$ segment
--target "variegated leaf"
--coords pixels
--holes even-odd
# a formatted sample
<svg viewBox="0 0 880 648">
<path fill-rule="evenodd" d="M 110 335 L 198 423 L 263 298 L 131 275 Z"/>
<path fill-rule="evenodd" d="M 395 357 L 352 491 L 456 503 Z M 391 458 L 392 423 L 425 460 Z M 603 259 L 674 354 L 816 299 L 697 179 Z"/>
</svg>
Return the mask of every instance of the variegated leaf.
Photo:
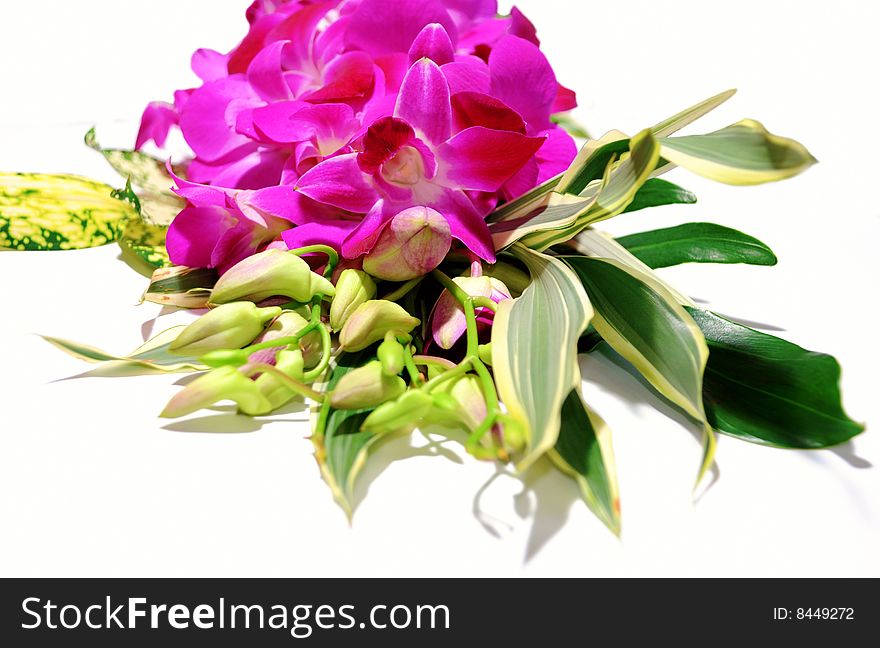
<svg viewBox="0 0 880 648">
<path fill-rule="evenodd" d="M 592 323 L 596 330 L 613 349 L 634 366 L 657 391 L 702 423 L 705 432 L 704 459 L 699 475 L 701 479 L 711 465 L 714 456 L 715 436 L 707 422 L 703 402 L 703 377 L 709 355 L 708 347 L 700 329 L 675 296 L 649 281 L 632 267 L 614 260 L 590 258 L 581 256 L 569 256 L 563 258 L 574 270 L 586 289 L 595 311 Z"/>
<path fill-rule="evenodd" d="M 614 456 L 609 429 L 605 422 L 584 402 L 579 389 L 575 389 L 569 395 L 562 407 L 562 424 L 555 448 L 549 452 L 549 457 L 560 470 L 574 478 L 587 505 L 606 526 L 618 536 L 621 530 L 621 508 Z"/>
<path fill-rule="evenodd" d="M 576 275 L 560 260 L 516 245 L 511 251 L 527 266 L 533 281 L 519 299 L 503 301 L 499 306 L 492 329 L 493 367 L 499 394 L 509 413 L 523 428 L 528 446 L 518 466 L 524 470 L 557 444 L 561 421 L 561 407 L 572 390 L 578 386 L 576 342 L 588 325 L 593 313 L 585 291 Z"/>
<path fill-rule="evenodd" d="M 115 171 L 137 188 L 137 194 L 140 200 L 142 217 L 150 224 L 167 227 L 186 204 L 172 192 L 173 182 L 163 161 L 138 151 L 115 149 L 104 149 L 97 141 L 95 129 L 91 129 L 85 136 L 85 142 L 92 149 L 102 154 Z"/>
<path fill-rule="evenodd" d="M 136 214 L 132 206 L 113 197 L 113 187 L 78 176 L 31 173 L 0 173 L 0 249 L 17 250 L 68 250 L 103 246 L 116 240 L 125 221 Z"/>
<path fill-rule="evenodd" d="M 158 268 L 153 274 L 150 285 L 144 295 L 143 300 L 166 306 L 172 306 L 192 309 L 205 308 L 210 297 L 212 289 L 217 280 L 217 273 L 214 269 L 176 267 Z"/>
<path fill-rule="evenodd" d="M 767 131 L 761 123 L 749 118 L 711 134 L 659 139 L 662 157 L 671 163 L 712 180 L 734 185 L 752 185 L 782 180 L 799 174 L 817 162 L 805 147 L 794 140 L 775 135 Z"/>
<path fill-rule="evenodd" d="M 564 228 L 536 232 L 523 238 L 522 243 L 528 247 L 538 250 L 544 250 L 554 245 L 566 242 L 593 223 L 608 219 L 620 214 L 631 204 L 639 190 L 651 176 L 659 161 L 660 149 L 649 129 L 641 132 L 630 141 L 630 149 L 620 162 L 609 164 L 606 174 L 593 205 L 570 226 Z M 592 184 L 580 193 L 584 194 L 594 190 L 596 185 Z"/>
<path fill-rule="evenodd" d="M 185 328 L 185 326 L 177 326 L 162 332 L 126 356 L 113 355 L 91 346 L 49 336 L 41 336 L 48 342 L 76 358 L 92 363 L 105 364 L 114 369 L 140 370 L 144 373 L 177 373 L 201 371 L 207 368 L 199 363 L 196 358 L 187 358 L 172 354 L 168 349 L 171 344 Z"/>
</svg>

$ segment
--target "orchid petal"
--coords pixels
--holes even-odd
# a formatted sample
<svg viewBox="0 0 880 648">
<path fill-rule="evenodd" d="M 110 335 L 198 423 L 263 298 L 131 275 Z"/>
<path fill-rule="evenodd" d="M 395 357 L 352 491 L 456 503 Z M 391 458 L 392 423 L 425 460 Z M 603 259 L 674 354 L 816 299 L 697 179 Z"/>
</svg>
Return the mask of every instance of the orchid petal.
<svg viewBox="0 0 880 648">
<path fill-rule="evenodd" d="M 574 110 L 578 105 L 576 92 L 565 87 L 560 84 L 556 84 L 558 85 L 556 98 L 551 109 L 553 114 Z"/>
<path fill-rule="evenodd" d="M 526 134 L 526 126 L 521 116 L 502 102 L 488 95 L 474 92 L 462 92 L 452 95 L 451 101 L 453 112 L 453 123 L 455 131 L 461 131 L 473 126 L 481 126 L 492 129 L 516 132 L 522 134 Z"/>
<path fill-rule="evenodd" d="M 488 65 L 482 60 L 476 57 L 458 57 L 456 62 L 447 64 L 441 68 L 445 75 L 452 95 L 464 92 L 476 92 L 484 94 L 490 93 L 491 89 L 490 73 Z"/>
<path fill-rule="evenodd" d="M 222 54 L 216 51 L 209 49 L 203 48 L 196 51 L 193 55 L 191 61 L 191 66 L 194 73 L 204 82 L 209 82 L 218 80 L 228 76 L 228 56 Z"/>
<path fill-rule="evenodd" d="M 338 219 L 340 213 L 338 209 L 317 202 L 305 196 L 290 186 L 281 185 L 252 192 L 241 206 L 242 212 L 247 213 L 248 208 L 256 210 L 262 214 L 280 218 L 300 226 L 308 224 L 329 222 Z"/>
<path fill-rule="evenodd" d="M 172 263 L 195 268 L 210 267 L 213 250 L 222 235 L 235 221 L 229 212 L 221 207 L 190 207 L 181 211 L 171 224 L 166 237 L 166 247 Z"/>
<path fill-rule="evenodd" d="M 395 115 L 405 120 L 424 136 L 431 144 L 438 144 L 449 138 L 451 127 L 450 88 L 443 73 L 436 63 L 428 59 L 421 59 L 411 67 L 405 78 L 398 98 Z"/>
<path fill-rule="evenodd" d="M 436 22 L 425 26 L 413 42 L 409 50 L 409 60 L 412 65 L 424 57 L 433 60 L 436 64 L 441 66 L 448 63 L 452 63 L 455 59 L 454 47 L 450 38 L 444 27 Z"/>
<path fill-rule="evenodd" d="M 457 30 L 454 22 L 439 0 L 363 0 L 351 16 L 345 39 L 348 48 L 362 50 L 375 57 L 394 52 L 408 52 L 413 41 L 426 24 L 439 23 L 444 27 L 454 43 L 457 39 Z"/>
<path fill-rule="evenodd" d="M 396 213 L 384 200 L 379 200 L 360 222 L 344 242 L 342 249 L 343 257 L 350 259 L 354 259 L 370 252 L 375 245 L 385 226 L 392 220 Z"/>
<path fill-rule="evenodd" d="M 362 52 L 348 52 L 333 59 L 324 70 L 323 76 L 324 82 L 321 88 L 306 95 L 302 98 L 313 103 L 355 99 L 364 97 L 370 90 L 374 82 L 374 65 L 372 59 L 366 54 Z"/>
<path fill-rule="evenodd" d="M 327 245 L 340 252 L 345 241 L 358 224 L 356 221 L 340 220 L 331 220 L 318 223 L 312 223 L 303 225 L 284 231 L 282 237 L 289 250 L 315 245 Z"/>
<path fill-rule="evenodd" d="M 489 58 L 489 65 L 492 81 L 492 94 L 497 97 L 520 114 L 533 129 L 542 130 L 550 127 L 549 115 L 557 96 L 558 86 L 553 70 L 543 53 L 534 44 L 515 36 L 507 36 L 499 41 L 494 47 Z"/>
<path fill-rule="evenodd" d="M 135 148 L 139 150 L 148 142 L 152 140 L 160 148 L 164 146 L 171 127 L 178 123 L 178 113 L 175 106 L 162 102 L 151 102 L 146 108 L 142 116 L 140 128 L 137 137 Z"/>
<path fill-rule="evenodd" d="M 216 162 L 207 163 L 197 159 L 192 161 L 188 168 L 188 175 L 195 181 L 210 182 L 218 186 L 236 189 L 260 189 L 278 184 L 288 155 L 284 150 L 254 147 L 242 150 L 235 156 L 228 156 Z"/>
<path fill-rule="evenodd" d="M 282 66 L 282 54 L 289 41 L 276 41 L 263 49 L 260 53 L 255 56 L 247 70 L 247 78 L 250 85 L 260 98 L 269 102 L 289 100 L 293 98 L 291 90 L 286 80 Z"/>
<path fill-rule="evenodd" d="M 499 190 L 543 145 L 545 138 L 531 138 L 517 133 L 489 129 L 481 126 L 466 129 L 442 145 L 439 150 L 439 155 L 444 165 L 445 177 L 459 187 L 465 189 L 494 192 Z"/>
<path fill-rule="evenodd" d="M 439 212 L 446 218 L 450 225 L 452 236 L 460 241 L 470 250 L 489 263 L 494 263 L 496 259 L 492 238 L 487 224 L 468 197 L 461 191 L 447 189 L 431 206 Z"/>
<path fill-rule="evenodd" d="M 252 142 L 249 138 L 235 132 L 237 112 L 258 105 L 259 101 L 244 78 L 236 76 L 223 79 L 205 84 L 193 93 L 181 111 L 180 126 L 186 140 L 197 156 L 208 162 L 215 161 L 238 148 Z"/>
<path fill-rule="evenodd" d="M 346 154 L 326 160 L 315 166 L 299 179 L 296 189 L 305 195 L 319 202 L 357 213 L 367 213 L 379 198 L 369 180 L 368 176 L 363 173 L 358 165 L 357 154 Z"/>
<path fill-rule="evenodd" d="M 562 128 L 557 126 L 541 134 L 547 137 L 544 144 L 538 152 L 536 157 L 540 167 L 540 173 L 536 184 L 539 184 L 567 170 L 577 155 L 577 146 L 572 136 Z"/>
</svg>

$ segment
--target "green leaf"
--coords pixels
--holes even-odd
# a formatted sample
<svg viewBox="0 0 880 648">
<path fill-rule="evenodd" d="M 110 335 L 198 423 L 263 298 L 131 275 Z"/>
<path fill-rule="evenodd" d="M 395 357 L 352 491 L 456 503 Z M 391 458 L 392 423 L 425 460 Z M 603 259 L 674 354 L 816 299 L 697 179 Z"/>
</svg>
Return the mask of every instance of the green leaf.
<svg viewBox="0 0 880 648">
<path fill-rule="evenodd" d="M 595 311 L 592 324 L 605 341 L 619 354 L 634 366 L 655 389 L 705 426 L 706 418 L 703 403 L 703 375 L 709 355 L 709 351 L 700 329 L 674 296 L 633 268 L 615 260 L 567 256 L 563 260 L 572 267 L 583 284 Z M 700 472 L 700 480 L 710 466 L 714 452 L 714 434 L 707 428 L 704 446 L 704 460 Z"/>
<path fill-rule="evenodd" d="M 551 116 L 551 122 L 561 126 L 567 132 L 575 138 L 584 139 L 589 139 L 589 133 L 585 127 L 568 112 L 563 113 L 558 113 Z"/>
<path fill-rule="evenodd" d="M 55 251 L 99 247 L 115 241 L 125 221 L 136 213 L 130 205 L 112 197 L 113 187 L 77 176 L 27 173 L 0 173 L 0 249 L 37 251 L 42 250 Z"/>
<path fill-rule="evenodd" d="M 519 299 L 505 301 L 499 304 L 492 330 L 493 366 L 499 394 L 509 413 L 524 429 L 528 447 L 518 467 L 523 470 L 556 445 L 561 423 L 561 407 L 570 392 L 580 384 L 577 368 L 577 341 L 590 322 L 592 309 L 580 281 L 565 264 L 555 258 L 538 253 L 518 245 L 512 248 L 513 254 L 526 265 L 533 281 Z"/>
<path fill-rule="evenodd" d="M 688 309 L 708 342 L 710 353 L 704 381 L 704 402 L 709 423 L 720 432 L 748 441 L 784 448 L 816 449 L 834 446 L 845 442 L 862 432 L 865 427 L 851 420 L 843 410 L 839 385 L 841 372 L 838 362 L 831 356 L 806 350 L 794 344 L 740 325 L 709 312 L 697 309 Z"/>
<path fill-rule="evenodd" d="M 184 201 L 172 192 L 173 181 L 163 161 L 138 151 L 102 148 L 98 142 L 94 127 L 85 136 L 86 145 L 102 154 L 114 170 L 138 189 L 137 193 L 141 204 L 140 210 L 145 220 L 152 225 L 167 227 L 185 205 Z"/>
<path fill-rule="evenodd" d="M 363 423 L 374 409 L 353 411 L 332 409 L 328 403 L 314 405 L 312 414 L 313 428 L 312 440 L 316 451 L 316 456 L 322 475 L 330 488 L 336 502 L 342 507 L 349 519 L 353 516 L 355 504 L 354 493 L 357 477 L 368 459 L 370 448 L 387 435 L 362 430 Z M 341 354 L 331 372 L 325 385 L 319 388 L 325 393 L 331 393 L 343 376 L 373 359 L 376 353 L 372 350 Z M 322 424 L 322 417 L 327 417 Z"/>
<path fill-rule="evenodd" d="M 211 291 L 218 278 L 216 270 L 204 268 L 189 268 L 180 266 L 157 269 L 154 273 L 143 300 L 166 306 L 173 306 L 192 309 L 205 308 L 210 297 Z"/>
<path fill-rule="evenodd" d="M 679 226 L 640 233 L 619 238 L 618 242 L 651 268 L 668 267 L 686 263 L 713 263 L 730 264 L 739 263 L 755 265 L 772 266 L 778 262 L 777 258 L 770 248 L 760 241 L 739 231 L 711 223 L 690 223 Z"/>
<path fill-rule="evenodd" d="M 636 212 L 647 208 L 678 204 L 694 204 L 698 201 L 695 194 L 672 183 L 658 178 L 649 178 L 636 194 L 632 202 L 623 213 Z"/>
<path fill-rule="evenodd" d="M 690 306 L 695 305 L 693 301 L 666 281 L 612 237 L 606 233 L 589 227 L 565 245 L 583 256 L 605 259 L 612 259 L 636 271 L 641 280 L 656 288 L 659 292 L 671 294 L 679 304 Z M 565 248 L 560 248 L 563 255 Z"/>
<path fill-rule="evenodd" d="M 614 458 L 609 429 L 603 420 L 584 403 L 579 389 L 575 389 L 569 395 L 562 407 L 562 424 L 556 446 L 548 455 L 558 468 L 575 479 L 588 506 L 611 531 L 619 536 L 621 528 L 620 502 Z"/>
<path fill-rule="evenodd" d="M 206 369 L 196 358 L 188 358 L 170 353 L 169 347 L 186 327 L 178 326 L 162 332 L 126 356 L 113 355 L 91 346 L 55 337 L 42 336 L 46 341 L 76 358 L 92 363 L 106 364 L 115 369 L 140 370 L 144 373 L 175 373 L 199 371 Z"/>
<path fill-rule="evenodd" d="M 710 134 L 660 139 L 661 155 L 671 163 L 713 180 L 734 185 L 751 185 L 782 180 L 799 174 L 817 162 L 805 147 L 796 141 L 769 133 L 762 124 L 754 120 L 747 119 Z"/>
</svg>

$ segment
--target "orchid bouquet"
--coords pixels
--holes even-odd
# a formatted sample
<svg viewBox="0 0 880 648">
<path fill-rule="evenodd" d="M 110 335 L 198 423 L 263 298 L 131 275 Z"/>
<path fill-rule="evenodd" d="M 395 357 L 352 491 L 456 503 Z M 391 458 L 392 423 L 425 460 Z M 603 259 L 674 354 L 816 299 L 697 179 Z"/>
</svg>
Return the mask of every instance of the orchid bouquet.
<svg viewBox="0 0 880 648">
<path fill-rule="evenodd" d="M 126 357 L 57 338 L 47 340 L 82 359 L 149 371 L 199 373 L 166 406 L 163 417 L 181 417 L 232 400 L 244 415 L 264 416 L 305 400 L 312 404 L 312 436 L 318 464 L 338 503 L 351 515 L 355 482 L 376 443 L 429 425 L 461 440 L 476 458 L 513 464 L 521 472 L 545 457 L 576 481 L 587 504 L 611 530 L 620 530 L 620 508 L 609 430 L 582 397 L 577 355 L 607 345 L 644 377 L 647 384 L 693 419 L 703 432 L 704 455 L 697 483 L 713 465 L 716 432 L 776 447 L 818 449 L 843 443 L 863 430 L 841 409 L 838 362 L 701 309 L 653 271 L 682 263 L 777 263 L 767 245 L 734 229 L 704 222 L 613 238 L 595 228 L 603 219 L 656 206 L 695 203 L 694 194 L 660 177 L 675 166 L 733 186 L 778 181 L 803 172 L 816 161 L 800 143 L 770 133 L 750 118 L 706 135 L 675 134 L 731 97 L 729 90 L 631 136 L 615 131 L 593 140 L 569 117 L 577 96 L 558 82 L 529 20 L 518 9 L 499 17 L 495 0 L 257 0 L 247 9 L 248 33 L 229 54 L 198 49 L 191 63 L 202 84 L 146 107 L 134 150 L 103 149 L 92 130 L 85 139 L 128 181 L 122 190 L 74 176 L 3 174 L 0 183 L 0 247 L 23 250 L 72 249 L 118 242 L 130 264 L 153 273 L 144 300 L 201 313 L 192 324 L 163 332 Z M 149 143 L 162 148 L 171 129 L 179 129 L 192 153 L 175 165 L 141 151 Z"/>
</svg>

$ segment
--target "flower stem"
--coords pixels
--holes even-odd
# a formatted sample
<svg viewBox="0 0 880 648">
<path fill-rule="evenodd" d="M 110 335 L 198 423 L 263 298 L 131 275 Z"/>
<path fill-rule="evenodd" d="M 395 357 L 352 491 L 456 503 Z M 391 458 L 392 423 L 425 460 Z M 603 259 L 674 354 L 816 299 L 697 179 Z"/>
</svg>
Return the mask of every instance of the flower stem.
<svg viewBox="0 0 880 648">
<path fill-rule="evenodd" d="M 256 374 L 260 374 L 264 373 L 273 375 L 292 391 L 298 394 L 318 402 L 322 402 L 324 398 L 322 394 L 302 383 L 292 378 L 282 371 L 273 365 L 265 363 L 256 363 L 245 366 L 242 370 L 246 376 L 251 377 Z"/>
<path fill-rule="evenodd" d="M 387 301 L 398 301 L 421 284 L 424 279 L 424 276 L 406 282 L 396 290 L 381 299 Z"/>
<path fill-rule="evenodd" d="M 290 250 L 291 253 L 298 256 L 317 253 L 323 254 L 328 257 L 328 263 L 324 273 L 324 277 L 328 278 L 332 275 L 339 263 L 339 256 L 336 250 L 331 247 L 323 245 L 314 245 L 301 248 Z"/>
</svg>

